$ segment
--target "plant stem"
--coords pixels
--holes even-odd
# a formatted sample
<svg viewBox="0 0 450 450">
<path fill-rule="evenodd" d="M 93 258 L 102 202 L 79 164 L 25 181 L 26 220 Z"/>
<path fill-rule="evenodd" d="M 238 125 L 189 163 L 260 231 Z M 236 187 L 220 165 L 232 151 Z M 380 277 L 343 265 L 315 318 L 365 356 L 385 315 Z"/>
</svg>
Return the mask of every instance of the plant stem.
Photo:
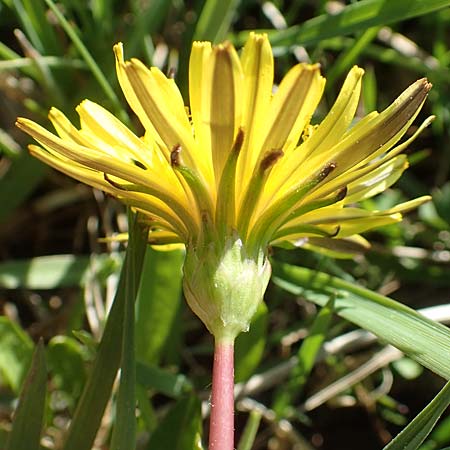
<svg viewBox="0 0 450 450">
<path fill-rule="evenodd" d="M 234 450 L 234 343 L 229 341 L 220 341 L 216 340 L 215 345 L 212 384 L 211 409 L 209 443 L 209 450 Z"/>
</svg>

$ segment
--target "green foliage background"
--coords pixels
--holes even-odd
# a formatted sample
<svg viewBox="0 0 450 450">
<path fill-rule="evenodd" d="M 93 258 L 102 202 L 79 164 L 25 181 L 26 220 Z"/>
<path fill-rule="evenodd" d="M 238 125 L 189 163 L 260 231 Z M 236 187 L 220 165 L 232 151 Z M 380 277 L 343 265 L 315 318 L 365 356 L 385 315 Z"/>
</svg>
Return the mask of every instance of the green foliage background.
<svg viewBox="0 0 450 450">
<path fill-rule="evenodd" d="M 360 114 L 384 107 L 417 78 L 428 77 L 434 86 L 420 119 L 435 113 L 436 119 L 409 150 L 411 167 L 394 188 L 366 203 L 367 208 L 387 208 L 397 202 L 432 192 L 433 201 L 410 214 L 402 224 L 371 232 L 372 250 L 353 259 L 337 261 L 326 255 L 315 255 L 302 250 L 273 252 L 274 276 L 265 300 L 254 320 L 250 332 L 239 337 L 236 350 L 237 407 L 236 428 L 238 449 L 438 449 L 450 445 L 450 419 L 444 416 L 429 436 L 434 424 L 450 402 L 449 387 L 439 390 L 450 377 L 450 334 L 446 328 L 410 310 L 417 308 L 440 322 L 449 322 L 450 246 L 450 0 L 376 0 L 342 1 L 308 0 L 261 2 L 246 0 L 130 0 L 122 3 L 116 0 L 0 0 L 0 252 L 0 447 L 7 450 L 172 449 L 187 450 L 204 448 L 213 340 L 184 304 L 181 291 L 182 250 L 160 252 L 145 245 L 142 230 L 131 216 L 129 247 L 112 242 L 102 243 L 97 239 L 127 230 L 127 213 L 117 202 L 48 169 L 26 153 L 26 138 L 13 127 L 18 114 L 47 125 L 47 110 L 54 105 L 76 120 L 74 107 L 86 97 L 108 108 L 139 133 L 141 127 L 126 106 L 115 79 L 112 44 L 123 40 L 127 57 L 136 57 L 167 72 L 175 68 L 177 82 L 187 100 L 187 66 L 192 39 L 230 40 L 239 47 L 249 30 L 267 30 L 276 53 L 276 80 L 299 60 L 320 62 L 327 81 L 326 93 L 314 120 L 319 122 L 335 99 L 344 74 L 356 63 L 366 68 Z M 388 444 L 409 423 L 404 432 Z M 383 295 L 398 299 L 404 306 Z"/>
</svg>

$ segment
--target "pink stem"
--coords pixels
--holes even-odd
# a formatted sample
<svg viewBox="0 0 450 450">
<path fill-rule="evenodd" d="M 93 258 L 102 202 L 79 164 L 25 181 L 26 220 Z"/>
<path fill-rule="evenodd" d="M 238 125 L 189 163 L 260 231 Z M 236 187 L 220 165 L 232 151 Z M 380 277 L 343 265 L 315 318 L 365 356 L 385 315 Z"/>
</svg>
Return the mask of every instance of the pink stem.
<svg viewBox="0 0 450 450">
<path fill-rule="evenodd" d="M 209 450 L 234 450 L 234 346 L 233 342 L 216 342 L 215 346 L 212 385 L 211 410 L 210 423 L 209 446 Z"/>
</svg>

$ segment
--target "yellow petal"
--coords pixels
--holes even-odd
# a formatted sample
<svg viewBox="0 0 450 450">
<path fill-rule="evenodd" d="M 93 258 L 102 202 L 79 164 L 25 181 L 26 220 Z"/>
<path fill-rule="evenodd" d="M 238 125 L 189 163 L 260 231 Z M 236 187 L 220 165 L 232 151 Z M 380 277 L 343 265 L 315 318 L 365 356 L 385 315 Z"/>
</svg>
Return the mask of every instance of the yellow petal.
<svg viewBox="0 0 450 450">
<path fill-rule="evenodd" d="M 297 144 L 299 138 L 305 127 L 309 122 L 311 117 L 319 102 L 325 85 L 325 80 L 320 74 L 318 65 L 298 64 L 291 69 L 283 79 L 269 106 L 269 114 L 262 128 L 264 139 L 261 145 L 261 152 L 269 151 L 273 149 L 283 149 L 285 152 Z"/>
<path fill-rule="evenodd" d="M 260 127 L 263 137 L 259 149 L 258 163 L 262 161 L 268 153 L 281 150 L 289 152 L 296 145 L 300 135 L 310 119 L 322 95 L 325 80 L 320 75 L 318 65 L 298 64 L 291 69 L 282 81 L 270 104 L 266 125 Z M 283 156 L 270 172 L 258 205 L 255 205 L 256 212 L 255 217 L 265 210 L 275 195 L 290 189 L 296 181 L 285 174 L 287 171 L 285 161 L 287 156 Z M 259 170 L 256 165 L 254 171 Z M 245 197 L 242 194 L 241 201 Z"/>
<path fill-rule="evenodd" d="M 152 196 L 146 196 L 140 193 L 126 192 L 128 199 L 123 199 L 124 192 L 116 188 L 105 180 L 104 174 L 90 168 L 78 164 L 72 160 L 64 159 L 51 153 L 51 149 L 46 148 L 46 150 L 34 145 L 30 145 L 29 150 L 32 155 L 48 165 L 65 174 L 83 183 L 105 192 L 120 199 L 127 201 L 128 200 L 132 203 L 141 205 L 145 203 L 146 209 L 144 212 L 152 215 L 153 221 L 164 222 L 169 229 L 176 230 L 180 236 L 186 237 L 187 233 L 186 229 L 180 220 L 166 204 L 156 197 Z"/>
<path fill-rule="evenodd" d="M 386 164 L 397 155 L 408 147 L 419 135 L 434 120 L 435 116 L 430 116 L 421 124 L 411 137 L 399 145 L 393 148 L 385 155 L 367 163 L 361 167 L 355 167 L 343 173 L 337 177 L 324 183 L 319 189 L 315 190 L 307 200 L 324 197 L 345 186 L 348 186 L 352 183 L 356 183 L 361 179 L 367 176 L 372 172 L 377 171 L 380 166 Z M 349 203 L 348 198 L 345 203 Z M 378 113 L 376 115 L 371 117 L 376 117 Z M 362 120 L 368 119 L 367 117 Z"/>
<path fill-rule="evenodd" d="M 407 156 L 401 155 L 388 161 L 379 167 L 369 171 L 366 175 L 356 178 L 356 180 L 349 184 L 347 194 L 344 200 L 345 204 L 353 203 L 368 198 L 372 197 L 384 191 L 397 181 L 408 166 Z"/>
<path fill-rule="evenodd" d="M 205 120 L 209 122 L 211 137 L 211 148 L 216 184 L 220 183 L 220 178 L 226 161 L 231 151 L 235 137 L 242 121 L 242 89 L 243 77 L 241 64 L 237 54 L 233 46 L 228 43 L 214 47 L 210 61 L 210 82 L 206 81 L 206 85 L 202 88 L 206 89 L 210 86 L 210 91 L 205 94 L 210 96 L 210 103 L 209 120 L 206 115 Z"/>
<path fill-rule="evenodd" d="M 153 156 L 159 153 L 159 149 L 156 145 L 148 146 L 113 115 L 103 108 L 95 103 L 85 99 L 76 109 L 80 117 L 82 133 L 86 134 L 86 141 L 94 139 L 103 142 L 105 147 L 112 149 L 116 149 L 117 153 L 127 157 L 133 156 L 136 160 L 149 167 L 153 167 Z"/>
<path fill-rule="evenodd" d="M 302 162 L 313 153 L 332 147 L 339 142 L 341 138 L 347 130 L 353 120 L 359 101 L 361 89 L 361 82 L 364 71 L 355 65 L 348 74 L 337 99 L 332 108 L 308 140 L 298 150 L 298 163 Z"/>
<path fill-rule="evenodd" d="M 210 83 L 210 79 L 208 72 L 210 68 L 212 49 L 210 42 L 193 42 L 189 65 L 189 87 L 190 107 L 195 136 L 199 149 L 199 157 L 203 158 L 210 167 L 210 173 L 213 173 L 211 146 L 211 133 L 209 121 L 209 116 L 211 108 L 211 87 L 206 83 Z"/>
<path fill-rule="evenodd" d="M 336 176 L 351 168 L 356 168 L 381 155 L 398 142 L 409 127 L 419 112 L 426 98 L 431 86 L 426 80 L 422 78 L 407 89 L 385 110 L 369 123 L 362 125 L 358 124 L 346 134 L 338 145 L 323 154 L 311 159 L 311 165 L 319 159 L 334 160 L 338 167 L 332 177 Z"/>
<path fill-rule="evenodd" d="M 216 188 L 220 182 L 222 171 L 242 120 L 242 87 L 243 77 L 241 64 L 234 48 L 231 44 L 227 43 L 212 48 L 210 42 L 194 42 L 192 49 L 189 67 L 190 104 L 195 135 L 203 158 L 213 170 Z"/>
<path fill-rule="evenodd" d="M 354 235 L 344 238 L 309 237 L 292 236 L 289 241 L 283 241 L 273 242 L 272 245 L 286 246 L 286 243 L 291 245 L 291 248 L 300 247 L 334 258 L 346 259 L 353 258 L 357 255 L 366 252 L 370 247 L 370 243 L 360 235 Z"/>
<path fill-rule="evenodd" d="M 431 201 L 432 197 L 428 195 L 427 195 L 402 203 L 391 208 L 383 212 L 389 214 L 404 213 L 409 211 L 415 209 L 421 205 L 430 201 Z"/>
<path fill-rule="evenodd" d="M 44 147 L 52 149 L 53 152 L 60 155 L 81 165 L 89 167 L 102 173 L 114 176 L 120 179 L 144 188 L 153 195 L 159 198 L 173 209 L 194 233 L 198 227 L 194 224 L 199 220 L 188 204 L 185 194 L 180 185 L 174 185 L 164 179 L 157 173 L 153 173 L 149 170 L 144 170 L 132 164 L 125 163 L 116 158 L 109 157 L 100 151 L 95 150 L 60 139 L 40 126 L 27 119 L 19 118 L 17 124 L 21 129 L 29 134 Z"/>
<path fill-rule="evenodd" d="M 238 185 L 241 185 L 243 180 L 248 180 L 253 172 L 259 153 L 259 144 L 264 133 L 272 94 L 274 71 L 274 64 L 272 50 L 268 38 L 266 34 L 256 34 L 251 32 L 241 55 L 241 60 L 244 76 L 243 111 L 242 127 L 245 134 L 244 144 L 240 155 L 238 173 Z"/>
</svg>

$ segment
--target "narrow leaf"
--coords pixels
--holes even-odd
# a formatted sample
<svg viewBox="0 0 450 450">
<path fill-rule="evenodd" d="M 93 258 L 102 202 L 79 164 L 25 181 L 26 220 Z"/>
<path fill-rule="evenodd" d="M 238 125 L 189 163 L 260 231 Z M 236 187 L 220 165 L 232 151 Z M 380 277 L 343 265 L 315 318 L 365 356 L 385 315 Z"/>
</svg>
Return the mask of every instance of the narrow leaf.
<svg viewBox="0 0 450 450">
<path fill-rule="evenodd" d="M 253 446 L 257 433 L 260 423 L 262 416 L 261 412 L 253 409 L 250 413 L 245 427 L 241 438 L 238 445 L 237 450 L 251 450 Z"/>
<path fill-rule="evenodd" d="M 206 0 L 197 24 L 194 36 L 194 40 L 208 40 L 216 43 L 222 41 L 225 37 L 237 8 L 241 0 Z"/>
<path fill-rule="evenodd" d="M 18 406 L 14 416 L 12 428 L 8 438 L 5 450 L 40 450 L 40 440 L 44 419 L 46 391 L 47 374 L 43 341 L 41 340 L 36 347 L 33 357 L 30 369 L 28 373 L 23 387 L 21 393 Z"/>
<path fill-rule="evenodd" d="M 274 262 L 274 274 L 273 281 L 279 286 L 292 293 L 303 296 L 308 300 L 321 305 L 326 304 L 330 297 L 335 297 L 335 310 L 338 315 L 373 333 L 386 342 L 394 346 L 424 366 L 446 379 L 450 379 L 450 361 L 448 357 L 450 350 L 450 331 L 442 325 L 424 317 L 412 309 L 396 301 L 330 275 L 305 268 Z"/>
<path fill-rule="evenodd" d="M 67 20 L 53 1 L 54 0 L 44 0 L 53 13 L 61 26 L 71 40 L 81 56 L 84 60 L 99 84 L 105 94 L 114 106 L 115 112 L 119 115 L 122 120 L 127 120 L 127 115 L 121 105 L 119 100 L 104 74 L 91 54 L 78 35 L 73 25 Z"/>
<path fill-rule="evenodd" d="M 140 262 L 134 258 L 130 258 L 126 268 L 125 303 L 123 321 L 123 330 L 121 346 L 121 360 L 120 383 L 117 397 L 116 418 L 113 430 L 111 445 L 111 450 L 125 450 L 134 449 L 136 444 L 136 425 L 135 406 L 136 400 L 135 379 L 136 375 L 135 358 L 135 330 L 134 326 L 135 320 L 134 310 L 135 306 L 135 300 L 138 288 L 138 281 L 135 274 L 141 272 Z M 135 246 L 142 244 L 136 236 L 137 232 L 130 233 L 129 248 L 130 254 L 136 255 L 136 251 Z M 129 228 L 136 228 L 131 224 L 136 220 L 129 211 Z"/>
<path fill-rule="evenodd" d="M 352 3 L 344 8 L 340 13 L 332 15 L 328 14 L 320 15 L 301 24 L 279 31 L 269 31 L 269 37 L 273 45 L 305 45 L 317 43 L 328 38 L 345 35 L 359 31 L 365 30 L 370 27 L 390 24 L 422 15 L 450 6 L 450 0 L 431 0 L 421 1 L 399 0 L 394 1 L 376 0 L 363 0 Z M 245 41 L 248 32 L 244 32 L 238 35 L 239 42 Z"/>
<path fill-rule="evenodd" d="M 63 450 L 90 450 L 92 446 L 106 406 L 111 394 L 112 388 L 121 359 L 121 351 L 127 279 L 127 267 L 132 263 L 134 268 L 133 274 L 136 278 L 135 287 L 140 277 L 144 254 L 146 246 L 146 234 L 139 230 L 136 224 L 136 230 L 130 230 L 130 236 L 135 231 L 137 239 L 136 244 L 128 248 L 120 276 L 118 289 L 106 323 L 102 339 L 98 347 L 97 355 L 69 429 L 66 441 Z"/>
<path fill-rule="evenodd" d="M 448 406 L 450 403 L 450 383 L 449 381 L 430 403 L 403 429 L 401 433 L 394 438 L 388 445 L 384 447 L 384 450 L 417 450 L 422 443 L 431 431 L 439 418 Z"/>
</svg>

